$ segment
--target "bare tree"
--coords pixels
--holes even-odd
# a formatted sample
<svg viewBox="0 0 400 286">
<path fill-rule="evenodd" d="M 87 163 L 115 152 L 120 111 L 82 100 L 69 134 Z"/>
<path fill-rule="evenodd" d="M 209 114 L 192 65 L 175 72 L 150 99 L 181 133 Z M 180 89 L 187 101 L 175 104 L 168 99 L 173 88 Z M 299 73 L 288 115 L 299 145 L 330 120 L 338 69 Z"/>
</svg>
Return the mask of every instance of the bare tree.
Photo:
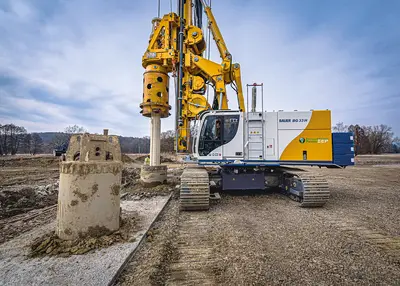
<svg viewBox="0 0 400 286">
<path fill-rule="evenodd" d="M 348 131 L 353 133 L 354 137 L 354 139 L 355 155 L 369 153 L 370 148 L 370 144 L 369 139 L 365 132 L 365 127 L 361 127 L 361 126 L 357 124 L 355 125 L 351 125 L 348 127 Z"/>
<path fill-rule="evenodd" d="M 332 130 L 335 132 L 348 132 L 348 130 L 349 126 L 345 125 L 343 122 L 339 122 L 334 126 L 333 125 Z"/>
<path fill-rule="evenodd" d="M 39 134 L 35 133 L 32 133 L 31 137 L 30 152 L 33 155 L 40 153 L 42 150 L 43 145 L 43 141 Z"/>
<path fill-rule="evenodd" d="M 0 155 L 7 155 L 8 153 L 7 143 L 8 141 L 8 125 L 1 125 L 0 128 Z"/>
<path fill-rule="evenodd" d="M 25 128 L 20 126 L 17 126 L 13 124 L 5 124 L 7 125 L 2 125 L 0 128 L 0 147 L 1 155 L 5 155 L 9 154 L 14 155 L 18 152 L 20 145 L 24 138 L 27 132 Z"/>
<path fill-rule="evenodd" d="M 20 153 L 24 153 L 26 154 L 30 153 L 31 147 L 31 145 L 32 135 L 29 133 L 25 135 L 22 140 L 20 149 Z"/>
<path fill-rule="evenodd" d="M 370 147 L 370 153 L 375 154 L 379 154 L 384 152 L 388 152 L 390 151 L 393 139 L 393 134 L 391 131 L 391 127 L 382 124 L 377 126 L 372 126 L 366 127 L 366 133 L 369 139 Z"/>
<path fill-rule="evenodd" d="M 4 125 L 0 124 L 0 156 L 4 154 L 2 140 L 3 136 L 2 138 L 3 134 L 3 126 Z"/>
<path fill-rule="evenodd" d="M 88 131 L 83 127 L 76 125 L 72 125 L 74 126 L 69 126 L 64 129 L 64 132 L 59 133 L 53 138 L 52 143 L 53 148 L 56 148 L 61 146 L 68 145 L 70 138 L 72 134 L 84 133 Z"/>
<path fill-rule="evenodd" d="M 20 126 L 18 126 L 11 124 L 10 133 L 10 149 L 11 155 L 15 155 L 18 151 L 21 143 L 23 139 L 27 132 L 25 128 Z"/>
<path fill-rule="evenodd" d="M 149 153 L 150 147 L 150 138 L 151 137 L 147 136 L 141 138 L 137 137 L 121 137 L 123 136 L 119 137 L 121 147 L 121 151 L 124 153 Z"/>
<path fill-rule="evenodd" d="M 161 133 L 160 142 L 161 146 L 160 147 L 161 152 L 172 152 L 174 151 L 174 147 L 175 133 L 173 130 L 169 130 L 165 132 L 163 132 Z"/>
<path fill-rule="evenodd" d="M 87 132 L 87 131 L 84 127 L 76 125 L 72 125 L 74 126 L 69 126 L 64 129 L 64 133 L 70 134 L 74 134 L 83 133 Z"/>
</svg>

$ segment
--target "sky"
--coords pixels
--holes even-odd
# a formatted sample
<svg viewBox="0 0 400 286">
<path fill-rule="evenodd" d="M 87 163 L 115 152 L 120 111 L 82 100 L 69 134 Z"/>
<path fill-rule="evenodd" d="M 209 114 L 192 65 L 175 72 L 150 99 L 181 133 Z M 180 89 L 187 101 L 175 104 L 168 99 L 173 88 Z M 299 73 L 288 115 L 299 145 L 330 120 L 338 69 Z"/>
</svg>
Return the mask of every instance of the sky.
<svg viewBox="0 0 400 286">
<path fill-rule="evenodd" d="M 157 0 L 0 0 L 0 124 L 12 123 L 23 126 L 30 132 L 61 131 L 67 126 L 77 124 L 94 133 L 101 133 L 103 128 L 110 128 L 110 134 L 129 136 L 143 136 L 149 134 L 149 119 L 141 116 L 139 105 L 142 98 L 143 67 L 140 60 L 146 49 L 151 29 L 151 19 L 157 16 Z M 394 0 L 376 1 L 368 0 L 267 0 L 263 1 L 213 0 L 212 5 L 213 12 L 234 61 L 241 64 L 243 85 L 255 82 L 264 84 L 264 107 L 267 111 L 278 110 L 332 109 L 332 124 L 341 121 L 347 124 L 373 125 L 384 124 L 391 126 L 396 135 L 400 134 L 400 1 Z M 163 131 L 174 128 L 174 118 L 162 119 Z M 237 109 L 236 94 L 228 89 L 231 109 Z M 161 10 L 163 14 L 170 12 L 170 0 L 161 0 Z M 220 62 L 215 43 L 211 42 L 211 59 Z M 172 0 L 173 11 L 176 11 L 176 0 Z M 175 95 L 170 93 L 171 103 Z"/>
</svg>

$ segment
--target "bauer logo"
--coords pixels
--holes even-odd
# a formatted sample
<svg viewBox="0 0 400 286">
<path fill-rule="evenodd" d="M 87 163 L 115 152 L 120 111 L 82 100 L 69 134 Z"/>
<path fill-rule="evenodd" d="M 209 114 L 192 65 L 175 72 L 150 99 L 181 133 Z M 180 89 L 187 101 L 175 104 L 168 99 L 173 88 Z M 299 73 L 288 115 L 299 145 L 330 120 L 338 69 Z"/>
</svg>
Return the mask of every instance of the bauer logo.
<svg viewBox="0 0 400 286">
<path fill-rule="evenodd" d="M 279 119 L 279 122 L 282 123 L 287 123 L 294 122 L 292 123 L 304 122 L 308 122 L 308 119 L 303 118 L 297 119 L 299 118 L 295 118 L 293 119 Z"/>
</svg>

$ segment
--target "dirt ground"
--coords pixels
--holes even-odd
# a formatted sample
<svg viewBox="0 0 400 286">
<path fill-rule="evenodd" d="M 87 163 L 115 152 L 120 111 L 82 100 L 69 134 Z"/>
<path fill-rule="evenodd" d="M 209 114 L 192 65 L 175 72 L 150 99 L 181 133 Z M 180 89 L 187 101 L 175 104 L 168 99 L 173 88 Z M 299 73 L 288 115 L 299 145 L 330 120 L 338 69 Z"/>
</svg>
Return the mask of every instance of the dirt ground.
<svg viewBox="0 0 400 286">
<path fill-rule="evenodd" d="M 28 185 L 31 184 L 46 184 L 53 183 L 58 179 L 59 175 L 58 167 L 59 165 L 59 159 L 58 157 L 38 155 L 36 156 L 10 156 L 0 157 L 0 187 L 3 188 L 9 186 L 24 184 Z"/>
<path fill-rule="evenodd" d="M 396 155 L 368 156 L 356 157 L 357 166 L 344 169 L 304 168 L 308 171 L 323 174 L 330 184 L 331 199 L 323 209 L 305 209 L 298 207 L 297 203 L 278 193 L 266 192 L 254 192 L 221 194 L 222 200 L 213 203 L 209 212 L 179 212 L 177 193 L 172 199 L 119 279 L 118 285 L 322 285 L 400 285 L 400 156 Z M 37 156 L 33 157 L 0 158 L 0 244 L 22 233 L 54 219 L 56 214 L 56 207 L 58 171 L 58 160 L 52 156 Z M 168 165 L 169 186 L 149 189 L 141 187 L 138 181 L 144 157 L 130 155 L 124 158 L 123 185 L 122 193 L 126 193 L 125 199 L 138 199 L 169 191 L 179 182 L 178 178 L 182 170 L 182 165 L 170 162 L 169 156 L 164 162 Z"/>
<path fill-rule="evenodd" d="M 212 205 L 209 212 L 179 212 L 177 198 L 171 201 L 169 206 L 154 227 L 150 236 L 142 246 L 120 278 L 118 285 L 400 285 L 400 156 L 388 155 L 386 156 L 367 156 L 358 158 L 358 166 L 344 169 L 306 168 L 307 171 L 315 172 L 325 175 L 331 187 L 331 200 L 324 208 L 312 209 L 305 209 L 298 207 L 297 203 L 277 193 L 222 194 L 222 200 Z"/>
<path fill-rule="evenodd" d="M 45 224 L 55 219 L 56 215 L 56 208 L 58 193 L 59 165 L 60 159 L 51 155 L 19 155 L 0 157 L 0 244 L 15 237 L 40 225 Z M 151 197 L 157 195 L 165 195 L 170 194 L 172 188 L 179 182 L 177 179 L 181 172 L 179 166 L 169 170 L 169 185 L 150 188 L 144 188 L 139 184 L 140 172 L 140 167 L 143 163 L 146 154 L 132 155 L 133 154 L 125 155 L 121 156 L 124 163 L 122 175 L 122 188 L 121 193 L 126 193 L 123 199 L 139 199 Z M 161 160 L 165 164 L 173 162 L 174 156 L 170 154 L 163 154 Z"/>
</svg>

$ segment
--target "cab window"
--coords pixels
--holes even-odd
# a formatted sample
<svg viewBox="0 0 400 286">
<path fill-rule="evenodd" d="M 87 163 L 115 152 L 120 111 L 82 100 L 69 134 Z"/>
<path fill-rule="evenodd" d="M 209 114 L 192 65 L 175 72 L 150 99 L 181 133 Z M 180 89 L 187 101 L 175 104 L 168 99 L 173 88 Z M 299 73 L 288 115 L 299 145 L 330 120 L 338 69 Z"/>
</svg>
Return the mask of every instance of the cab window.
<svg viewBox="0 0 400 286">
<path fill-rule="evenodd" d="M 232 140 L 235 136 L 237 132 L 238 128 L 239 119 L 239 115 L 227 115 L 223 116 L 217 115 L 211 115 L 206 118 L 203 124 L 200 135 L 199 144 L 199 148 L 198 152 L 200 156 L 206 156 L 214 150 L 224 144 L 226 144 Z"/>
</svg>

